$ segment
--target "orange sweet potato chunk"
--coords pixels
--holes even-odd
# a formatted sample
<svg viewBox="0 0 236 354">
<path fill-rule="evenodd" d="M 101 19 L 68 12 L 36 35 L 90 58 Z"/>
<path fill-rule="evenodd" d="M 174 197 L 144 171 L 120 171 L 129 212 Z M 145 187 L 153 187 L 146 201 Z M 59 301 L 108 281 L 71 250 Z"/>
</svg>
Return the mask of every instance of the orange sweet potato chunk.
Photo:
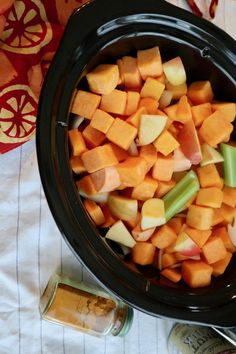
<svg viewBox="0 0 236 354">
<path fill-rule="evenodd" d="M 152 168 L 155 163 L 157 159 L 157 153 L 156 149 L 152 144 L 148 144 L 148 145 L 141 146 L 139 152 L 140 157 L 144 158 L 147 164 L 147 169 L 148 171 Z"/>
<path fill-rule="evenodd" d="M 183 84 L 177 85 L 173 85 L 169 82 L 167 82 L 166 85 L 166 90 L 170 91 L 172 94 L 172 98 L 173 100 L 177 100 L 181 98 L 182 96 L 187 94 L 187 85 L 185 81 Z"/>
<path fill-rule="evenodd" d="M 176 182 L 176 181 L 172 179 L 169 181 L 158 181 L 158 185 L 155 195 L 155 197 L 160 198 L 162 197 L 170 190 L 175 186 Z"/>
<path fill-rule="evenodd" d="M 199 135 L 202 140 L 208 144 L 213 147 L 222 142 L 228 141 L 230 137 L 230 135 L 233 130 L 233 125 L 228 121 L 224 118 L 224 114 L 220 111 L 216 111 L 213 113 L 208 117 L 204 120 L 199 130 Z"/>
<path fill-rule="evenodd" d="M 197 173 L 201 187 L 203 188 L 214 187 L 219 187 L 219 189 L 222 185 L 221 179 L 218 171 L 215 165 L 216 164 L 210 164 L 205 166 L 199 167 L 197 169 Z"/>
<path fill-rule="evenodd" d="M 151 238 L 151 241 L 154 245 L 155 246 L 160 249 L 163 249 L 169 246 L 174 242 L 175 242 L 177 238 L 177 234 L 175 232 L 171 227 L 166 224 L 158 228 L 158 229 L 153 235 Z"/>
<path fill-rule="evenodd" d="M 135 113 L 137 111 L 140 99 L 140 94 L 137 92 L 132 91 L 128 91 L 127 94 L 127 100 L 126 104 L 125 115 L 131 115 Z"/>
<path fill-rule="evenodd" d="M 158 101 L 154 98 L 150 97 L 142 97 L 139 102 L 139 108 L 144 107 L 146 110 L 147 114 L 157 114 L 157 110 L 159 105 Z"/>
<path fill-rule="evenodd" d="M 96 147 L 82 154 L 81 157 L 83 163 L 86 169 L 89 173 L 91 173 L 103 168 L 116 165 L 118 161 L 114 153 L 111 148 L 108 144 L 105 145 Z"/>
<path fill-rule="evenodd" d="M 209 265 L 216 262 L 222 259 L 226 256 L 227 251 L 225 246 L 221 238 L 217 236 L 213 236 L 215 237 L 210 237 L 207 242 L 203 245 L 202 250 L 203 255 Z"/>
<path fill-rule="evenodd" d="M 135 244 L 135 245 L 132 249 L 131 253 L 133 262 L 142 265 L 148 265 L 153 263 L 155 252 L 156 248 L 150 242 L 140 241 Z"/>
<path fill-rule="evenodd" d="M 111 115 L 106 112 L 99 109 L 97 109 L 93 115 L 91 120 L 90 124 L 92 128 L 96 129 L 102 133 L 106 134 L 112 124 L 114 120 L 114 119 Z"/>
<path fill-rule="evenodd" d="M 144 180 L 147 170 L 147 165 L 145 160 L 141 157 L 128 157 L 125 161 L 120 163 L 116 166 L 119 174 L 120 175 L 121 183 L 126 187 L 134 187 L 138 185 Z"/>
<path fill-rule="evenodd" d="M 233 122 L 236 116 L 236 104 L 233 102 L 213 102 L 211 105 L 212 110 L 213 112 L 217 111 L 221 111 L 223 114 L 225 119 L 230 122 Z"/>
<path fill-rule="evenodd" d="M 106 135 L 107 139 L 125 150 L 127 150 L 137 134 L 137 128 L 119 118 L 116 118 L 108 131 Z"/>
<path fill-rule="evenodd" d="M 110 142 L 110 143 L 107 144 L 112 150 L 118 161 L 119 162 L 124 161 L 127 157 L 128 159 L 129 155 L 127 151 L 121 148 L 117 145 Z"/>
<path fill-rule="evenodd" d="M 223 193 L 221 189 L 219 188 L 214 187 L 210 187 L 208 188 L 202 188 L 198 191 L 196 200 L 196 204 L 198 205 L 215 208 L 220 208 L 223 200 Z"/>
<path fill-rule="evenodd" d="M 159 46 L 158 48 L 157 46 L 149 49 L 139 50 L 137 52 L 137 58 L 138 68 L 140 72 L 143 79 L 144 80 L 148 77 L 156 77 L 161 76 L 163 72 L 161 55 L 160 53 Z"/>
<path fill-rule="evenodd" d="M 140 90 L 141 86 L 142 79 L 140 73 L 138 69 L 137 60 L 138 59 L 130 56 L 123 56 L 122 59 L 123 64 L 122 71 L 123 69 L 124 84 L 127 89 L 136 90 Z"/>
<path fill-rule="evenodd" d="M 183 95 L 179 100 L 177 104 L 176 115 L 175 120 L 179 122 L 184 124 L 191 120 L 192 120 L 192 114 L 191 107 L 188 101 L 188 99 L 186 95 Z"/>
<path fill-rule="evenodd" d="M 204 103 L 211 102 L 214 96 L 210 81 L 206 80 L 207 81 L 197 81 L 190 84 L 187 91 L 187 95 L 193 104 L 196 105 Z"/>
<path fill-rule="evenodd" d="M 225 271 L 230 262 L 230 261 L 232 257 L 232 253 L 228 252 L 227 252 L 225 257 L 222 259 L 216 262 L 211 264 L 211 265 L 213 269 L 213 276 L 218 277 L 216 276 L 222 275 Z"/>
<path fill-rule="evenodd" d="M 105 222 L 105 218 L 103 213 L 101 207 L 93 201 L 88 199 L 85 199 L 83 203 L 84 203 L 85 208 L 96 225 L 100 225 L 104 223 Z"/>
<path fill-rule="evenodd" d="M 131 193 L 131 198 L 134 199 L 145 201 L 148 199 L 153 198 L 154 195 L 158 185 L 158 181 L 149 176 L 146 176 L 142 182 L 138 185 L 134 187 Z"/>
<path fill-rule="evenodd" d="M 98 94 L 108 94 L 112 92 L 118 84 L 119 80 L 119 70 L 117 65 L 113 64 L 101 64 L 96 67 L 96 68 L 89 72 L 86 76 L 90 90 L 91 91 Z"/>
<path fill-rule="evenodd" d="M 71 112 L 88 119 L 91 119 L 95 111 L 98 107 L 100 103 L 101 99 L 101 96 L 93 93 L 81 90 L 78 90 L 75 97 L 72 105 Z"/>
<path fill-rule="evenodd" d="M 220 227 L 218 227 L 213 230 L 212 233 L 212 237 L 216 236 L 221 238 L 228 252 L 234 253 L 236 251 L 236 247 L 233 244 L 229 236 L 229 234 L 226 227 L 224 226 Z"/>
<path fill-rule="evenodd" d="M 84 165 L 80 156 L 72 156 L 70 159 L 70 165 L 74 173 L 80 175 L 86 172 L 85 166 Z"/>
<path fill-rule="evenodd" d="M 163 268 L 170 267 L 178 262 L 177 261 L 177 260 L 174 253 L 169 253 L 165 252 L 165 254 L 164 252 L 161 258 L 161 267 Z"/>
<path fill-rule="evenodd" d="M 163 269 L 160 273 L 160 274 L 168 279 L 173 282 L 176 283 L 180 281 L 182 277 L 182 275 L 180 271 L 181 270 L 169 268 L 167 268 Z"/>
<path fill-rule="evenodd" d="M 88 149 L 87 148 L 83 137 L 81 132 L 76 128 L 69 130 L 68 133 L 69 140 L 73 156 L 79 156 L 84 152 Z"/>
<path fill-rule="evenodd" d="M 106 139 L 106 135 L 98 130 L 94 128 L 89 124 L 84 129 L 82 133 L 84 140 L 85 140 L 88 147 L 93 148 L 101 145 Z"/>
<path fill-rule="evenodd" d="M 164 156 L 158 155 L 157 160 L 152 169 L 152 177 L 160 181 L 170 181 L 171 179 L 172 178 L 174 165 L 173 157 L 171 154 L 167 156 Z"/>
<path fill-rule="evenodd" d="M 85 193 L 85 194 L 89 196 L 93 195 L 97 193 L 97 191 L 94 184 L 92 179 L 90 175 L 87 175 L 83 177 L 78 181 L 77 180 L 76 185 L 79 190 L 80 191 Z"/>
<path fill-rule="evenodd" d="M 176 148 L 178 148 L 180 144 L 168 130 L 164 130 L 153 143 L 157 151 L 166 156 L 173 152 Z"/>
<path fill-rule="evenodd" d="M 191 107 L 192 115 L 193 120 L 196 127 L 199 127 L 205 119 L 211 115 L 212 113 L 212 108 L 210 103 L 209 102 L 193 106 Z"/>
<path fill-rule="evenodd" d="M 223 203 L 231 207 L 235 207 L 236 205 L 236 188 L 233 188 L 225 185 L 223 188 Z"/>
<path fill-rule="evenodd" d="M 161 82 L 153 78 L 149 77 L 148 77 L 145 82 L 140 92 L 140 96 L 143 97 L 150 97 L 158 101 L 160 98 L 165 88 L 165 85 L 161 83 Z"/>
<path fill-rule="evenodd" d="M 110 94 L 102 95 L 100 106 L 100 109 L 105 111 L 109 113 L 118 114 L 122 115 L 125 113 L 127 97 L 127 93 L 125 91 L 117 90 L 119 89 L 114 89 Z"/>
<path fill-rule="evenodd" d="M 211 230 L 203 230 L 195 229 L 190 227 L 186 227 L 185 230 L 185 231 L 190 238 L 201 248 L 206 242 L 209 238 L 211 236 L 212 232 Z"/>
<path fill-rule="evenodd" d="M 214 213 L 212 208 L 205 207 L 194 205 L 190 205 L 187 212 L 186 221 L 187 225 L 193 228 L 195 228 L 201 230 L 208 230 L 211 228 L 213 219 Z"/>
<path fill-rule="evenodd" d="M 145 107 L 139 107 L 136 112 L 131 115 L 131 116 L 126 119 L 126 122 L 132 125 L 137 128 L 139 128 L 140 120 L 141 115 L 143 114 L 147 114 L 147 111 Z"/>
<path fill-rule="evenodd" d="M 182 264 L 182 276 L 184 281 L 192 288 L 197 288 L 204 287 L 210 285 L 211 281 L 211 277 L 213 270 L 213 269 L 210 265 L 203 261 L 188 260 L 184 260 Z"/>
</svg>

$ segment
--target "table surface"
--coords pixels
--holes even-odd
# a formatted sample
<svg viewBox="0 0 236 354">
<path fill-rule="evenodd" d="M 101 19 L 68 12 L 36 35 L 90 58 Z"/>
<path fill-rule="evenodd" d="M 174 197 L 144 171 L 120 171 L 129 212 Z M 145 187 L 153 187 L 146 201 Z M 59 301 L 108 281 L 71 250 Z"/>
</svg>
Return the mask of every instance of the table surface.
<svg viewBox="0 0 236 354">
<path fill-rule="evenodd" d="M 132 328 L 126 337 L 122 338 L 108 336 L 103 338 L 97 338 L 41 320 L 39 313 L 39 298 L 46 285 L 49 278 L 54 272 L 62 272 L 70 277 L 89 282 L 95 281 L 91 274 L 82 266 L 65 243 L 58 230 L 48 208 L 39 178 L 34 137 L 30 142 L 0 157 L 0 289 L 0 354 L 38 354 L 42 353 L 51 354 L 90 354 L 94 352 L 104 354 L 137 354 L 147 353 L 154 354 L 167 354 L 167 337 L 173 322 L 169 320 L 159 319 L 135 310 Z M 235 38 L 236 34 L 235 16 L 236 12 L 236 0 L 220 0 L 217 15 L 213 22 L 225 30 Z M 172 1 L 171 3 L 187 8 L 185 1 Z"/>
</svg>

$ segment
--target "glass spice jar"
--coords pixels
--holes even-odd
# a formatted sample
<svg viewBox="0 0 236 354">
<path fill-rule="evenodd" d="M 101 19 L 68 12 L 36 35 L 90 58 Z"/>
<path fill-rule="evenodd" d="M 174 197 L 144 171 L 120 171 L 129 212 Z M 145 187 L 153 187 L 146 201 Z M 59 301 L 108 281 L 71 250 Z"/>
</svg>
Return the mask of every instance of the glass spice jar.
<svg viewBox="0 0 236 354">
<path fill-rule="evenodd" d="M 84 333 L 98 336 L 102 336 L 110 334 L 114 336 L 125 336 L 128 332 L 131 326 L 133 318 L 133 309 L 121 301 L 116 299 L 100 289 L 89 286 L 82 282 L 78 283 L 62 275 L 55 274 L 50 279 L 40 300 L 40 311 L 43 319 L 52 322 L 62 325 L 71 327 Z"/>
<path fill-rule="evenodd" d="M 230 343 L 212 329 L 213 328 L 195 325 L 183 324 L 177 323 L 173 326 L 168 338 L 168 348 L 169 354 L 231 354 L 236 353 L 236 349 L 234 345 Z"/>
</svg>

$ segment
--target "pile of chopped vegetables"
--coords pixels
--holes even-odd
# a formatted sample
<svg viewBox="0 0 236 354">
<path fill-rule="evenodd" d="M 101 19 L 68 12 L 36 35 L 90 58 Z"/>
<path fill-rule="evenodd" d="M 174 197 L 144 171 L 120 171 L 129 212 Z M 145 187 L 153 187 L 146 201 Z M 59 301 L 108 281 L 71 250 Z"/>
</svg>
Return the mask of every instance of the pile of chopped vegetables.
<svg viewBox="0 0 236 354">
<path fill-rule="evenodd" d="M 136 57 L 124 56 L 112 64 L 100 64 L 86 75 L 88 90 L 78 88 L 71 106 L 71 119 L 68 134 L 70 149 L 70 162 L 77 188 L 88 214 L 107 240 L 111 240 L 121 247 L 127 260 L 139 266 L 153 266 L 159 276 L 175 283 L 183 281 L 192 289 L 210 285 L 212 278 L 222 275 L 228 266 L 236 249 L 236 232 L 234 224 L 236 199 L 236 148 L 230 139 L 236 114 L 236 104 L 232 102 L 222 102 L 214 100 L 214 92 L 210 81 L 196 81 L 187 86 L 185 68 L 181 58 L 176 57 L 164 62 L 158 46 L 138 51 Z"/>
</svg>

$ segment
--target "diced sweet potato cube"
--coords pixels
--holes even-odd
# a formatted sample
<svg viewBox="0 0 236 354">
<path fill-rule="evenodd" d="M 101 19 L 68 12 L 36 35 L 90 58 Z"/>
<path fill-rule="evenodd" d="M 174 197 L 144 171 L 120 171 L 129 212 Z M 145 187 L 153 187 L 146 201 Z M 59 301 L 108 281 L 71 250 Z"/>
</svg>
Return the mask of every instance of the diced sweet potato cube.
<svg viewBox="0 0 236 354">
<path fill-rule="evenodd" d="M 233 102 L 214 102 L 211 104 L 212 110 L 213 112 L 217 111 L 221 111 L 223 113 L 224 117 L 224 119 L 230 122 L 233 122 L 235 118 L 236 114 L 236 104 Z"/>
<path fill-rule="evenodd" d="M 177 261 L 177 260 L 174 253 L 163 253 L 161 260 L 161 264 L 162 268 L 170 267 L 178 262 Z"/>
<path fill-rule="evenodd" d="M 191 120 L 192 120 L 192 116 L 191 107 L 188 101 L 188 99 L 186 95 L 183 95 L 179 100 L 177 104 L 176 115 L 175 120 L 179 122 L 184 124 Z"/>
<path fill-rule="evenodd" d="M 95 93 L 100 94 L 108 94 L 112 92 L 118 84 L 119 80 L 119 70 L 117 65 L 113 64 L 101 64 L 96 67 L 96 68 L 89 72 L 86 76 L 89 86 L 90 90 Z"/>
<path fill-rule="evenodd" d="M 118 84 L 121 86 L 124 86 L 124 76 L 123 63 L 122 59 L 117 59 L 117 62 L 116 62 L 118 66 L 119 72 L 119 80 Z"/>
<path fill-rule="evenodd" d="M 103 204 L 102 206 L 101 204 L 101 208 L 105 219 L 105 222 L 103 224 L 99 225 L 104 228 L 107 228 L 113 225 L 117 220 L 111 213 L 108 206 L 106 205 L 108 204 Z"/>
<path fill-rule="evenodd" d="M 169 106 L 165 108 L 164 107 L 164 111 L 168 116 L 171 121 L 175 121 L 176 119 L 176 115 L 178 103 L 176 103 L 174 104 Z"/>
<path fill-rule="evenodd" d="M 118 145 L 111 143 L 106 144 L 111 148 L 116 157 L 119 162 L 124 161 L 127 157 L 128 159 L 129 155 L 127 151 L 121 148 Z"/>
<path fill-rule="evenodd" d="M 91 173 L 103 168 L 116 165 L 118 161 L 113 151 L 109 145 L 107 144 L 108 145 L 99 146 L 88 151 L 82 154 L 81 158 L 84 165 L 86 169 L 89 173 Z"/>
<path fill-rule="evenodd" d="M 137 111 L 128 118 L 127 118 L 126 122 L 132 125 L 137 128 L 139 128 L 140 120 L 141 115 L 143 114 L 147 114 L 147 111 L 145 107 L 139 107 Z"/>
<path fill-rule="evenodd" d="M 74 156 L 79 156 L 84 152 L 88 149 L 87 148 L 83 137 L 81 132 L 76 128 L 75 128 L 68 131 L 68 135 L 70 143 L 72 154 Z"/>
<path fill-rule="evenodd" d="M 93 195 L 97 193 L 97 191 L 94 184 L 92 179 L 90 175 L 87 175 L 83 177 L 78 181 L 77 180 L 76 185 L 79 191 L 84 192 L 85 194 L 89 196 Z"/>
<path fill-rule="evenodd" d="M 104 223 L 105 222 L 105 218 L 103 213 L 101 207 L 94 202 L 94 201 L 87 199 L 85 199 L 83 203 L 84 203 L 85 208 L 96 225 L 100 225 Z"/>
<path fill-rule="evenodd" d="M 220 212 L 223 218 L 222 224 L 228 225 L 226 224 L 232 224 L 235 214 L 235 208 L 229 206 L 223 203 L 222 204 L 220 210 Z"/>
<path fill-rule="evenodd" d="M 163 269 L 160 273 L 160 274 L 168 279 L 173 282 L 176 283 L 180 281 L 182 277 L 182 275 L 180 271 L 181 270 L 169 268 L 167 268 Z"/>
<path fill-rule="evenodd" d="M 148 171 L 152 168 L 155 163 L 157 159 L 157 153 L 156 149 L 152 144 L 148 144 L 148 145 L 141 146 L 140 149 L 139 153 L 140 157 L 144 158 L 147 164 L 147 169 Z"/>
<path fill-rule="evenodd" d="M 221 224 L 224 220 L 224 218 L 221 212 L 221 208 L 214 208 L 213 210 L 214 214 L 213 216 L 212 227 L 216 225 Z"/>
<path fill-rule="evenodd" d="M 140 223 L 141 215 L 141 213 L 139 212 L 137 212 L 136 217 L 137 218 L 133 219 L 125 220 L 125 223 L 127 227 L 131 230 L 133 230 L 138 223 Z M 128 198 L 131 196 L 127 196 Z"/>
<path fill-rule="evenodd" d="M 100 109 L 105 111 L 109 113 L 119 114 L 122 115 L 125 113 L 127 97 L 127 93 L 125 91 L 117 90 L 119 89 L 114 89 L 110 94 L 102 95 L 100 106 Z"/>
<path fill-rule="evenodd" d="M 149 176 L 146 176 L 142 182 L 138 185 L 134 187 L 133 188 L 131 195 L 131 198 L 144 201 L 148 199 L 153 197 L 157 188 L 158 184 L 157 180 L 154 179 Z"/>
<path fill-rule="evenodd" d="M 214 213 L 212 208 L 205 207 L 194 205 L 190 205 L 187 212 L 186 221 L 187 225 L 193 228 L 195 228 L 201 230 L 208 230 L 211 228 L 213 219 Z"/>
<path fill-rule="evenodd" d="M 140 99 L 139 104 L 139 108 L 144 107 L 146 110 L 147 114 L 157 114 L 157 110 L 159 105 L 158 101 L 154 98 L 150 97 L 144 97 Z"/>
<path fill-rule="evenodd" d="M 136 243 L 131 252 L 133 262 L 142 265 L 148 265 L 153 263 L 155 252 L 156 248 L 149 242 L 141 241 Z"/>
<path fill-rule="evenodd" d="M 123 64 L 123 68 L 124 84 L 127 89 L 135 89 L 139 90 L 140 89 L 142 80 L 141 77 L 140 73 L 138 69 L 137 62 L 137 58 L 136 58 L 129 56 L 123 56 L 122 59 Z"/>
<path fill-rule="evenodd" d="M 227 204 L 228 206 L 235 207 L 236 205 L 236 188 L 233 188 L 225 185 L 223 188 L 223 203 Z"/>
<path fill-rule="evenodd" d="M 167 225 L 172 228 L 174 232 L 178 235 L 180 232 L 184 223 L 184 218 L 180 217 L 175 217 L 171 218 L 168 222 Z"/>
<path fill-rule="evenodd" d="M 191 107 L 192 114 L 192 118 L 196 127 L 199 127 L 205 119 L 211 115 L 212 113 L 211 105 L 209 102 L 194 106 Z"/>
<path fill-rule="evenodd" d="M 185 231 L 190 238 L 191 238 L 201 249 L 203 245 L 204 245 L 211 235 L 212 231 L 210 230 L 203 230 L 195 229 L 190 227 L 186 227 L 185 230 Z"/>
<path fill-rule="evenodd" d="M 171 245 L 177 239 L 177 235 L 173 229 L 169 226 L 166 224 L 162 226 L 152 235 L 151 240 L 151 241 L 154 245 L 155 246 L 160 249 L 163 249 Z"/>
<path fill-rule="evenodd" d="M 214 263 L 222 259 L 226 256 L 227 251 L 225 246 L 221 238 L 217 236 L 213 236 L 215 237 L 210 237 L 207 242 L 203 245 L 202 250 L 203 255 L 207 262 L 210 264 Z"/>
<path fill-rule="evenodd" d="M 120 186 L 121 182 L 119 174 L 115 166 L 109 166 L 92 173 L 90 175 L 92 179 L 96 189 L 99 193 L 104 192 L 110 192 L 115 190 Z"/>
<path fill-rule="evenodd" d="M 213 269 L 213 276 L 218 277 L 216 276 L 222 275 L 225 271 L 230 262 L 230 261 L 232 257 L 232 253 L 228 252 L 227 252 L 225 257 L 222 259 L 216 262 L 211 264 L 211 265 Z"/>
<path fill-rule="evenodd" d="M 182 276 L 184 281 L 192 288 L 197 288 L 204 287 L 210 285 L 211 281 L 211 277 L 213 270 L 213 268 L 208 264 L 203 261 L 188 260 L 184 260 L 182 264 Z"/>
<path fill-rule="evenodd" d="M 138 185 L 144 180 L 147 170 L 147 165 L 145 160 L 141 157 L 128 157 L 125 161 L 118 164 L 117 167 L 118 172 L 120 176 L 121 182 L 124 186 L 129 187 L 134 187 Z"/>
<path fill-rule="evenodd" d="M 106 135 L 98 130 L 94 128 L 90 125 L 90 124 L 86 126 L 82 133 L 84 140 L 85 140 L 88 147 L 93 148 L 101 145 L 106 139 Z"/>
<path fill-rule="evenodd" d="M 140 92 L 140 96 L 143 97 L 150 97 L 155 99 L 158 101 L 160 98 L 166 86 L 154 78 L 148 77 L 145 82 Z"/>
<path fill-rule="evenodd" d="M 196 204 L 198 205 L 210 207 L 215 208 L 220 208 L 223 200 L 223 193 L 221 189 L 219 188 L 214 187 L 211 187 L 207 188 L 202 188 L 198 191 L 196 200 Z"/>
<path fill-rule="evenodd" d="M 166 89 L 171 92 L 173 96 L 172 97 L 173 100 L 177 100 L 181 98 L 182 96 L 187 94 L 187 85 L 185 81 L 183 84 L 177 85 L 173 85 L 169 82 L 167 82 L 166 85 Z"/>
<path fill-rule="evenodd" d="M 159 136 L 153 143 L 158 152 L 162 153 L 165 156 L 169 155 L 171 153 L 177 148 L 178 148 L 180 144 L 179 143 L 168 130 L 164 130 Z"/>
<path fill-rule="evenodd" d="M 207 165 L 200 167 L 197 168 L 197 173 L 201 187 L 203 188 L 214 187 L 220 187 L 221 185 L 221 179 L 215 164 L 211 164 Z"/>
<path fill-rule="evenodd" d="M 169 181 L 158 181 L 158 185 L 155 195 L 156 197 L 161 198 L 163 196 L 170 190 L 175 186 L 176 182 L 176 181 L 172 179 Z"/>
<path fill-rule="evenodd" d="M 143 79 L 144 80 L 148 77 L 156 77 L 162 75 L 163 71 L 162 65 L 162 61 L 159 48 L 158 46 L 152 48 L 143 50 L 138 50 L 137 53 L 137 58 L 138 68 Z"/>
<path fill-rule="evenodd" d="M 80 156 L 72 156 L 70 159 L 70 165 L 74 173 L 79 175 L 85 173 L 86 171 L 85 167 Z"/>
<path fill-rule="evenodd" d="M 212 233 L 212 237 L 216 236 L 221 238 L 228 252 L 234 253 L 236 251 L 236 247 L 233 244 L 230 238 L 226 227 L 222 226 L 222 227 L 215 228 Z"/>
<path fill-rule="evenodd" d="M 194 105 L 196 105 L 204 103 L 211 102 L 213 98 L 213 92 L 210 81 L 196 81 L 189 85 L 187 92 L 187 95 L 190 99 Z"/>
<path fill-rule="evenodd" d="M 90 123 L 91 127 L 98 130 L 103 133 L 106 134 L 112 124 L 114 120 L 114 118 L 109 114 L 99 109 L 97 109 L 93 115 Z"/>
<path fill-rule="evenodd" d="M 216 111 L 213 113 L 208 117 L 204 120 L 199 130 L 199 135 L 204 142 L 213 147 L 222 142 L 228 141 L 230 137 L 230 135 L 233 130 L 233 126 L 230 122 L 225 119 L 224 118 L 224 114 L 220 111 Z"/>
<path fill-rule="evenodd" d="M 125 115 L 131 115 L 133 114 L 137 111 L 140 99 L 140 94 L 137 92 L 132 91 L 128 91 L 127 94 L 127 100 L 125 112 Z"/>
<path fill-rule="evenodd" d="M 137 134 L 137 128 L 119 118 L 116 118 L 107 133 L 106 136 L 110 141 L 117 145 L 127 151 L 129 147 L 132 142 L 135 138 Z"/>
<path fill-rule="evenodd" d="M 154 165 L 152 169 L 152 177 L 158 180 L 163 181 L 170 181 L 172 177 L 173 173 L 173 169 L 174 165 L 173 156 L 169 155 L 168 156 L 164 156 L 158 155 L 157 160 Z"/>
<path fill-rule="evenodd" d="M 88 119 L 91 119 L 95 111 L 98 107 L 100 103 L 101 99 L 101 96 L 93 93 L 81 90 L 78 90 L 75 97 L 72 105 L 71 112 Z"/>
</svg>

